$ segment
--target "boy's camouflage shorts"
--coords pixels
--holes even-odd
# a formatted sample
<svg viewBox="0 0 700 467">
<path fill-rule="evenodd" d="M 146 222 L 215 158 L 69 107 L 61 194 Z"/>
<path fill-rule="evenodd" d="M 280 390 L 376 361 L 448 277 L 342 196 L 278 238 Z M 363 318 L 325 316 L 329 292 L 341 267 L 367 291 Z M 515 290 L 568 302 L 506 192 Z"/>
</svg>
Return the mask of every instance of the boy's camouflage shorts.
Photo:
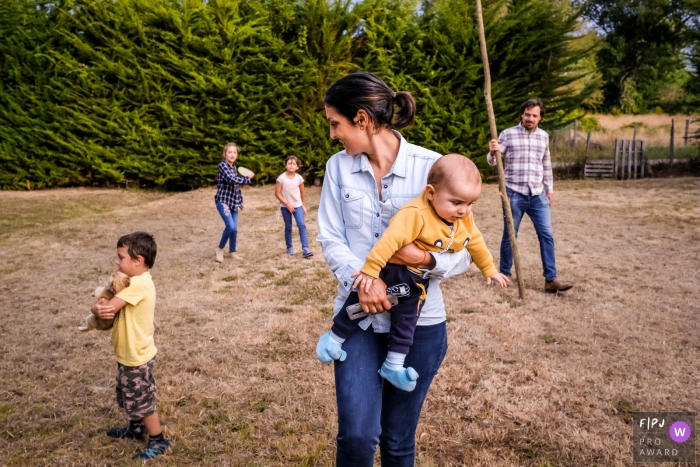
<svg viewBox="0 0 700 467">
<path fill-rule="evenodd" d="M 145 364 L 135 367 L 129 367 L 118 363 L 118 370 L 116 380 L 116 396 L 119 407 L 124 409 L 129 420 L 139 420 L 156 412 L 156 388 L 155 381 L 153 377 L 153 370 L 155 358 Z"/>
</svg>

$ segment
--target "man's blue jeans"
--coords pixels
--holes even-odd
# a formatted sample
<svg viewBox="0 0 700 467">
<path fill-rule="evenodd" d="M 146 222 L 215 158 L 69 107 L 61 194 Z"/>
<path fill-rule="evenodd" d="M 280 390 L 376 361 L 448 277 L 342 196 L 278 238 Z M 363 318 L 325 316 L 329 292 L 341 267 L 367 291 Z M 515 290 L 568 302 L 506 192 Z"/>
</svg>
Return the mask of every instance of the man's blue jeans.
<svg viewBox="0 0 700 467">
<path fill-rule="evenodd" d="M 509 198 L 514 224 L 514 229 L 517 237 L 519 226 L 524 214 L 528 215 L 532 221 L 539 240 L 541 258 L 543 266 L 543 274 L 547 282 L 553 281 L 557 277 L 552 223 L 549 204 L 549 200 L 544 192 L 539 195 L 526 196 L 507 188 L 507 194 Z M 500 272 L 510 277 L 513 260 L 512 250 L 507 228 L 507 224 L 504 215 L 504 228 L 500 251 Z"/>
<path fill-rule="evenodd" d="M 229 244 L 229 252 L 236 252 L 237 229 L 238 217 L 238 210 L 231 211 L 228 206 L 226 206 L 222 203 L 217 202 L 216 205 L 217 209 L 221 216 L 225 224 L 225 227 L 218 248 L 223 249 L 228 241 Z"/>
<path fill-rule="evenodd" d="M 295 208 L 293 215 L 299 230 L 301 243 L 304 250 L 308 250 L 308 241 L 307 230 L 305 225 L 304 212 L 302 206 Z M 292 215 L 286 207 L 281 207 L 281 211 L 285 226 L 285 240 L 287 249 L 293 248 L 292 239 Z"/>
<path fill-rule="evenodd" d="M 415 434 L 420 413 L 430 385 L 442 362 L 447 350 L 446 323 L 430 326 L 416 326 L 413 344 L 405 362 L 405 367 L 413 367 L 419 374 L 415 391 L 407 392 L 396 388 L 379 376 L 378 371 L 387 356 L 388 334 L 375 334 L 371 326 L 366 330 L 358 329 L 342 345 L 348 356 L 344 362 L 334 361 L 339 431 L 337 437 L 336 467 L 372 467 L 376 445 L 380 445 L 382 467 L 413 467 L 415 463 Z"/>
</svg>

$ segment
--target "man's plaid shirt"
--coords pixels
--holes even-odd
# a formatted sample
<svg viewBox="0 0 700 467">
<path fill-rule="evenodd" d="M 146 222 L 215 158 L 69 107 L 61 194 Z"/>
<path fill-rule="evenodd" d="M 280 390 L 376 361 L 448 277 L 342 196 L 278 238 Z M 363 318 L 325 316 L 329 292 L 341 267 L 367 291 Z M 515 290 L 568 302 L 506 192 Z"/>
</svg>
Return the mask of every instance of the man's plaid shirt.
<svg viewBox="0 0 700 467">
<path fill-rule="evenodd" d="M 520 124 L 503 131 L 499 137 L 501 153 L 504 159 L 506 186 L 516 192 L 527 196 L 532 195 L 539 195 L 543 191 L 547 194 L 553 192 L 553 179 L 549 146 L 549 138 L 548 133 L 538 127 L 531 134 Z M 486 159 L 490 165 L 496 165 L 496 158 L 489 152 Z"/>
<path fill-rule="evenodd" d="M 239 176 L 235 166 L 231 166 L 225 161 L 221 161 L 218 167 L 217 184 L 217 192 L 215 196 L 215 202 L 227 205 L 231 211 L 239 210 L 242 206 L 243 199 L 241 193 L 239 185 L 245 184 L 248 185 L 251 183 L 251 178 Z"/>
</svg>

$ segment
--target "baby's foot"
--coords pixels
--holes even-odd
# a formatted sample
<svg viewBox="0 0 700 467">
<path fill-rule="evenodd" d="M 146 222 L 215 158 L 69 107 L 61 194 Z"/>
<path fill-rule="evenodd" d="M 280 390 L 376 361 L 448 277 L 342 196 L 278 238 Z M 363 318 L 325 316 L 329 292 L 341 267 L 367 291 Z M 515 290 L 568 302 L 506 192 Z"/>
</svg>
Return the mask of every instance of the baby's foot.
<svg viewBox="0 0 700 467">
<path fill-rule="evenodd" d="M 327 332 L 321 336 L 316 348 L 316 353 L 319 360 L 324 364 L 328 364 L 334 360 L 345 361 L 347 354 L 341 347 L 341 344 L 330 337 L 331 332 Z"/>
<path fill-rule="evenodd" d="M 420 375 L 411 367 L 405 368 L 395 368 L 388 365 L 385 361 L 379 371 L 379 375 L 396 387 L 405 391 L 410 392 L 414 390 L 416 386 L 416 381 Z"/>
</svg>

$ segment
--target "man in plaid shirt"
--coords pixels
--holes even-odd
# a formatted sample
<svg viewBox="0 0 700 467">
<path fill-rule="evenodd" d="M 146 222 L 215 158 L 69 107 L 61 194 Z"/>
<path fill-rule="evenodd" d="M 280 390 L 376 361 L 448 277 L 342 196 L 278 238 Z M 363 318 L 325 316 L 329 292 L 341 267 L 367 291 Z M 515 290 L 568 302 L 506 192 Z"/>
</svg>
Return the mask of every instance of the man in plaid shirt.
<svg viewBox="0 0 700 467">
<path fill-rule="evenodd" d="M 539 241 L 545 280 L 545 293 L 555 293 L 569 290 L 574 285 L 558 282 L 557 277 L 553 233 L 550 210 L 553 199 L 553 179 L 549 146 L 549 135 L 537 126 L 545 113 L 545 107 L 541 99 L 529 99 L 521 107 L 521 123 L 502 132 L 497 140 L 490 140 L 487 160 L 490 165 L 496 165 L 495 151 L 500 151 L 503 157 L 507 192 L 511 208 L 516 236 L 523 215 L 527 213 L 534 225 Z M 510 277 L 513 259 L 511 246 L 504 218 L 504 229 L 500 251 L 500 272 Z"/>
</svg>

